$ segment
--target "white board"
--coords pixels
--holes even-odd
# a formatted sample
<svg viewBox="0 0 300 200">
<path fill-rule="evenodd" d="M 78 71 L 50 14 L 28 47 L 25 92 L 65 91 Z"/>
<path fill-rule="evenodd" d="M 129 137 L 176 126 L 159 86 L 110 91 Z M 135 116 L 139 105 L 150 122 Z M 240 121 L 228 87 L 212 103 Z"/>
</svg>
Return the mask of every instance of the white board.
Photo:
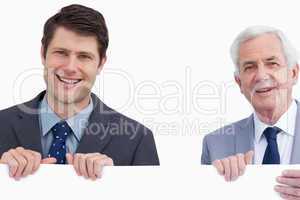
<svg viewBox="0 0 300 200">
<path fill-rule="evenodd" d="M 91 181 L 77 176 L 75 172 L 71 166 L 63 165 L 42 165 L 36 174 L 27 177 L 19 181 L 9 178 L 8 174 L 8 170 L 6 166 L 0 164 L 0 185 L 1 191 L 0 196 L 12 199 L 29 199 L 31 200 L 50 199 L 127 199 L 134 200 L 149 199 L 153 200 L 158 199 L 223 199 L 280 199 L 278 194 L 273 190 L 275 183 L 275 178 L 280 174 L 283 169 L 300 168 L 300 165 L 286 166 L 248 166 L 245 175 L 241 177 L 235 182 L 225 182 L 222 177 L 218 175 L 212 166 L 198 166 L 190 167 L 186 166 L 134 167 L 106 167 L 104 170 L 103 178 L 95 181 Z"/>
</svg>

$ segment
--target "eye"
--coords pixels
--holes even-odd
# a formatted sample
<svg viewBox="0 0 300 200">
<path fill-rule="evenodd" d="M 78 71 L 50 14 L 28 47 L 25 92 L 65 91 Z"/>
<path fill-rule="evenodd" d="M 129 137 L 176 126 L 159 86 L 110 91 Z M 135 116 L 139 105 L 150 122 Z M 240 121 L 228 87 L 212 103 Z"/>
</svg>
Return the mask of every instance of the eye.
<svg viewBox="0 0 300 200">
<path fill-rule="evenodd" d="M 245 66 L 244 67 L 244 71 L 248 71 L 254 68 L 254 66 L 252 65 L 247 65 Z"/>
<path fill-rule="evenodd" d="M 62 56 L 67 56 L 67 53 L 65 51 L 61 50 L 58 50 L 54 51 L 54 53 Z"/>
<path fill-rule="evenodd" d="M 276 62 L 268 62 L 267 65 L 270 66 L 276 67 L 280 65 Z"/>
<path fill-rule="evenodd" d="M 86 59 L 90 60 L 93 58 L 91 56 L 84 54 L 82 54 L 78 56 L 80 60 L 81 59 L 86 60 Z"/>
</svg>

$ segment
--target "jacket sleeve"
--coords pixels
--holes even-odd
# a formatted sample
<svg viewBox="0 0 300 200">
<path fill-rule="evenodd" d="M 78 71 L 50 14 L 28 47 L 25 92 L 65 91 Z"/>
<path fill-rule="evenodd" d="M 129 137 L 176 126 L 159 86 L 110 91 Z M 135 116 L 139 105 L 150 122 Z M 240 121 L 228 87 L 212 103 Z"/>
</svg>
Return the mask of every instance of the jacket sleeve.
<svg viewBox="0 0 300 200">
<path fill-rule="evenodd" d="M 148 129 L 143 129 L 146 131 L 143 131 L 142 136 L 138 144 L 134 154 L 133 160 L 131 164 L 134 165 L 160 165 L 159 160 L 154 139 L 152 132 Z"/>
<path fill-rule="evenodd" d="M 18 142 L 12 129 L 13 128 L 8 127 L 7 122 L 6 122 L 5 126 L 3 123 L 2 126 L 2 127 L 0 131 L 0 159 L 2 156 L 2 154 L 9 150 L 18 146 Z M 2 123 L 4 122 L 5 123 L 4 121 L 0 120 L 1 122 Z"/>
<path fill-rule="evenodd" d="M 203 165 L 210 165 L 211 163 L 211 158 L 210 158 L 208 146 L 207 142 L 207 138 L 206 135 L 203 139 L 202 148 L 201 163 Z"/>
</svg>

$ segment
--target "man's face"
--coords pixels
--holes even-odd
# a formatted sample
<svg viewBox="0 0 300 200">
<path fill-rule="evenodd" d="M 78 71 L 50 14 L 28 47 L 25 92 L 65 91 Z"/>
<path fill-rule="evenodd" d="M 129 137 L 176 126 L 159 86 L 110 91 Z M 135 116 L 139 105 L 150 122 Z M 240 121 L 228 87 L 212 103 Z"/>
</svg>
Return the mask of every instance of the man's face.
<svg viewBox="0 0 300 200">
<path fill-rule="evenodd" d="M 102 68 L 105 62 L 105 57 L 100 61 L 100 57 L 98 52 L 98 48 L 96 38 L 92 36 L 82 36 L 72 31 L 66 29 L 62 27 L 58 27 L 54 34 L 53 38 L 49 44 L 45 57 L 43 56 L 43 52 L 41 52 L 43 65 L 44 65 L 44 77 L 47 87 L 48 98 L 50 98 L 54 100 L 66 104 L 79 103 L 90 97 L 90 92 L 96 78 L 96 76 Z"/>
<path fill-rule="evenodd" d="M 298 65 L 293 66 L 292 68 L 288 68 L 285 56 L 284 55 L 280 39 L 275 34 L 267 33 L 245 42 L 240 46 L 239 57 L 239 66 L 240 72 L 236 79 L 241 91 L 252 105 L 256 111 L 273 111 L 277 108 L 288 104 L 292 99 L 292 88 L 298 77 Z"/>
</svg>

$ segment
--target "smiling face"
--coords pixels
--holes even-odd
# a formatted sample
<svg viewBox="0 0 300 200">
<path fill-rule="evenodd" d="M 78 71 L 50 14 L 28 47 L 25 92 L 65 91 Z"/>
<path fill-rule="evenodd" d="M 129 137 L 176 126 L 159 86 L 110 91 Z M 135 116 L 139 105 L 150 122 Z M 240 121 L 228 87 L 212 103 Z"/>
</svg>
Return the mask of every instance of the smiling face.
<svg viewBox="0 0 300 200">
<path fill-rule="evenodd" d="M 58 27 L 56 30 L 45 55 L 41 51 L 43 66 L 44 64 L 44 77 L 47 87 L 47 95 L 48 100 L 58 103 L 69 104 L 85 104 L 89 102 L 91 89 L 95 81 L 97 75 L 101 70 L 105 62 L 105 58 L 100 59 L 96 38 L 92 36 L 83 36 L 62 27 Z"/>
<path fill-rule="evenodd" d="M 248 40 L 241 44 L 239 52 L 239 70 L 240 72 L 236 79 L 241 91 L 252 105 L 257 112 L 264 111 L 273 111 L 289 104 L 292 100 L 292 88 L 298 77 L 298 65 L 293 66 L 292 68 L 288 68 L 285 56 L 284 55 L 280 39 L 275 35 L 271 33 L 266 33 L 255 38 Z"/>
</svg>

